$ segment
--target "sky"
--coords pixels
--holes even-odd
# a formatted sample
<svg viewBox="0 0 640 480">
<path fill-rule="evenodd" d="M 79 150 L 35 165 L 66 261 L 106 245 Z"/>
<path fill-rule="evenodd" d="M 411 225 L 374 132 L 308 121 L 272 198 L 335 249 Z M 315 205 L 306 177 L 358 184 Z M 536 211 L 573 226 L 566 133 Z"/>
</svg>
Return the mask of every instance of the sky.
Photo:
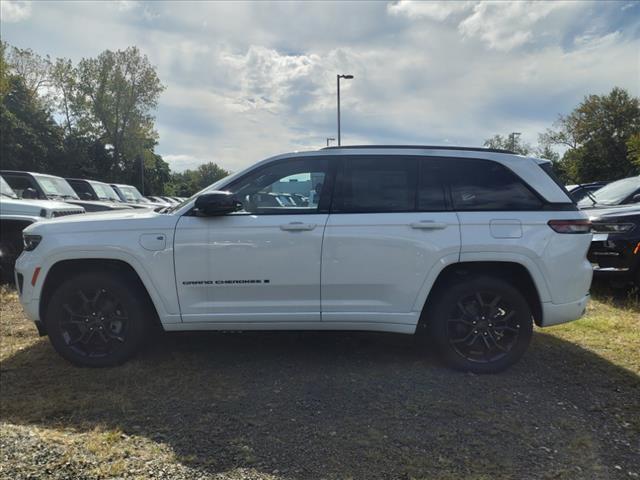
<svg viewBox="0 0 640 480">
<path fill-rule="evenodd" d="M 606 94 L 616 85 L 640 97 L 640 1 L 574 2 L 414 2 L 410 1 L 388 2 L 148 2 L 125 0 L 114 2 L 69 2 L 0 0 L 1 39 L 15 46 L 74 61 L 134 45 L 149 57 L 165 87 L 155 115 L 159 139 L 157 150 L 176 172 L 212 161 L 234 172 L 269 156 L 290 151 L 314 149 L 326 145 L 326 137 L 336 137 L 336 74 L 353 74 L 355 79 L 341 81 L 342 144 L 429 144 L 481 146 L 484 140 L 498 133 L 521 132 L 523 140 L 535 145 L 538 134 L 550 127 L 560 114 L 568 114 L 587 94 Z"/>
</svg>

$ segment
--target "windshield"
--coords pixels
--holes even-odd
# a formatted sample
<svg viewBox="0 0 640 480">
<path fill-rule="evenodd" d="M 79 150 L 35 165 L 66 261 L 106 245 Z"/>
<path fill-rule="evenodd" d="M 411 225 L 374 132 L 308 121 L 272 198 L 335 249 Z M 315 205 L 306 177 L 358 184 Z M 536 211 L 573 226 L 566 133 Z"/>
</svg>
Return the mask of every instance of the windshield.
<svg viewBox="0 0 640 480">
<path fill-rule="evenodd" d="M 120 185 L 119 188 L 122 193 L 125 197 L 127 201 L 142 203 L 148 203 L 148 202 L 135 187 L 127 185 Z"/>
<path fill-rule="evenodd" d="M 4 178 L 0 177 L 0 194 L 3 196 L 17 199 L 18 197 L 17 195 L 4 179 Z"/>
<path fill-rule="evenodd" d="M 106 184 L 92 181 L 88 183 L 90 183 L 94 190 L 98 198 L 102 200 L 107 200 L 119 202 L 121 201 L 117 194 L 112 187 Z"/>
<path fill-rule="evenodd" d="M 34 177 L 47 196 L 48 197 L 54 197 L 78 199 L 79 198 L 75 192 L 65 179 L 58 177 L 39 175 L 35 174 Z"/>
<path fill-rule="evenodd" d="M 589 207 L 594 203 L 600 205 L 618 205 L 637 190 L 640 189 L 640 176 L 636 176 L 616 181 L 607 185 L 592 193 L 593 201 L 589 198 L 585 198 L 579 202 L 579 206 L 584 207 Z"/>
</svg>

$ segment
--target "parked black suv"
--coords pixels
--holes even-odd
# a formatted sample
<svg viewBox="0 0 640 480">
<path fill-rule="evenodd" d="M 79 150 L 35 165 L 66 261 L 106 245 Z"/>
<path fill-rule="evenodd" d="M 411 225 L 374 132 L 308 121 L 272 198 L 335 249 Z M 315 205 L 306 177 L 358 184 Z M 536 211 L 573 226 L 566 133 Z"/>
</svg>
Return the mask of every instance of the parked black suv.
<svg viewBox="0 0 640 480">
<path fill-rule="evenodd" d="M 606 278 L 616 283 L 636 282 L 640 287 L 640 204 L 635 206 L 606 209 L 599 209 L 590 211 L 594 236 L 588 254 L 588 258 L 594 266 L 594 273 L 596 277 Z"/>
<path fill-rule="evenodd" d="M 577 205 L 582 209 L 605 208 L 622 205 L 640 204 L 640 176 L 636 176 L 615 181 L 597 190 L 581 200 Z"/>
</svg>

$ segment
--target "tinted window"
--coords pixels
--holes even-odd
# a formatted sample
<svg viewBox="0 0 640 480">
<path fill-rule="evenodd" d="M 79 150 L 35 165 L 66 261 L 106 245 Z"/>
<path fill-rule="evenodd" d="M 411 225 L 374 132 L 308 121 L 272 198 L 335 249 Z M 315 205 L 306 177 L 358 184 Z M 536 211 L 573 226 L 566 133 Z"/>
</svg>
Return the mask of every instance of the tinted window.
<svg viewBox="0 0 640 480">
<path fill-rule="evenodd" d="M 445 202 L 445 196 L 443 183 L 440 172 L 439 163 L 436 159 L 424 158 L 419 161 L 418 209 L 420 211 L 441 211 L 446 209 Z"/>
<path fill-rule="evenodd" d="M 535 210 L 541 208 L 542 202 L 522 181 L 518 176 L 508 169 L 500 164 L 492 161 L 454 158 L 444 159 L 446 165 L 451 186 L 451 191 L 454 209 L 459 210 L 480 210 L 491 211 L 514 210 Z"/>
<path fill-rule="evenodd" d="M 354 156 L 344 158 L 338 174 L 336 197 L 334 201 L 334 210 L 341 212 L 382 212 L 411 211 L 415 210 L 417 178 L 417 159 L 410 157 L 394 157 L 380 156 L 370 157 Z"/>
<path fill-rule="evenodd" d="M 326 183 L 328 171 L 329 160 L 325 158 L 307 158 L 281 161 L 256 170 L 229 185 L 225 189 L 235 194 L 238 200 L 242 202 L 244 211 L 254 214 L 266 213 L 271 214 L 306 213 L 315 213 L 321 209 L 321 203 L 328 206 L 329 187 Z"/>
<path fill-rule="evenodd" d="M 88 199 L 97 199 L 93 192 L 87 183 L 82 181 L 71 180 L 67 180 L 76 193 L 83 198 Z"/>
<path fill-rule="evenodd" d="M 31 177 L 19 175 L 8 174 L 4 174 L 4 177 L 7 182 L 20 198 L 21 196 L 22 198 L 24 190 L 30 188 L 34 190 L 38 193 L 38 198 L 47 198 L 40 194 L 39 190 L 35 184 Z"/>
</svg>

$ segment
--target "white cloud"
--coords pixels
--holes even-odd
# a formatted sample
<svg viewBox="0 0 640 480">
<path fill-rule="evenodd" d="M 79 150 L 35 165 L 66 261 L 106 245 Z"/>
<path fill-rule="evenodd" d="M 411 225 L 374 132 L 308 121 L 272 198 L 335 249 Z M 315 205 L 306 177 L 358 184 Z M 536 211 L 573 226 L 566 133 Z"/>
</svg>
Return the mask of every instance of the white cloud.
<svg viewBox="0 0 640 480">
<path fill-rule="evenodd" d="M 553 11 L 563 6 L 563 2 L 482 2 L 475 5 L 473 13 L 462 21 L 459 25 L 459 31 L 466 37 L 479 38 L 491 48 L 501 51 L 509 51 L 526 43 L 532 39 L 536 25 Z"/>
<path fill-rule="evenodd" d="M 31 1 L 7 0 L 2 0 L 0 3 L 0 18 L 3 22 L 16 23 L 31 17 L 32 7 Z"/>
<path fill-rule="evenodd" d="M 404 15 L 410 18 L 426 18 L 439 21 L 445 20 L 451 16 L 468 10 L 477 2 L 467 1 L 459 1 L 455 0 L 449 1 L 427 1 L 401 0 L 397 2 L 389 4 L 387 8 L 390 13 L 396 15 Z"/>
<path fill-rule="evenodd" d="M 102 50 L 137 45 L 150 58 L 167 88 L 162 94 L 156 116 L 159 135 L 158 150 L 177 172 L 212 160 L 234 172 L 260 159 L 278 153 L 324 146 L 326 136 L 336 137 L 336 73 L 352 73 L 356 79 L 342 83 L 342 134 L 344 143 L 438 143 L 478 145 L 494 134 L 521 130 L 524 139 L 535 144 L 537 134 L 552 124 L 558 113 L 567 113 L 588 93 L 605 93 L 617 85 L 640 95 L 637 29 L 631 24 L 620 23 L 620 4 L 579 2 L 568 4 L 448 4 L 399 2 L 389 5 L 377 2 L 240 3 L 194 2 L 186 8 L 182 2 L 139 3 L 126 12 L 103 2 L 41 3 L 26 22 L 3 24 L 3 41 L 41 53 L 74 58 L 97 56 Z M 149 21 L 144 9 L 153 9 L 154 21 Z"/>
</svg>

